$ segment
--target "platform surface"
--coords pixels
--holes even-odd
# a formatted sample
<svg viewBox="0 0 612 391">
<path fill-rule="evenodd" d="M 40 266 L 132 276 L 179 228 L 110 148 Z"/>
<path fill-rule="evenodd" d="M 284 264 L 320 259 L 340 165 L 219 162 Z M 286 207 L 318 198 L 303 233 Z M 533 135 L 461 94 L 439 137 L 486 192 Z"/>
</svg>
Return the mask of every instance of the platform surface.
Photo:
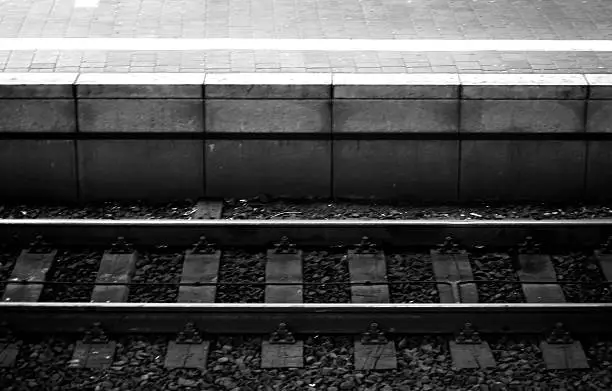
<svg viewBox="0 0 612 391">
<path fill-rule="evenodd" d="M 342 72 L 397 73 L 612 73 L 612 2 L 605 0 L 578 1 L 574 0 L 348 0 L 226 0 L 222 1 L 172 0 L 9 0 L 0 2 L 0 71 L 7 72 Z"/>
</svg>

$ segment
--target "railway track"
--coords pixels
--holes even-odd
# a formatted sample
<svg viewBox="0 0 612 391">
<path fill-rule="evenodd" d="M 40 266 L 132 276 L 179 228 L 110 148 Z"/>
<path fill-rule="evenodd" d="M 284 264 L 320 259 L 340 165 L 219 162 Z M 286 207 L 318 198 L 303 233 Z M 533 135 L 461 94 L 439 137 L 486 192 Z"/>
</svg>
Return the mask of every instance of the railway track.
<svg viewBox="0 0 612 391">
<path fill-rule="evenodd" d="M 0 220 L 0 239 L 4 255 L 16 258 L 12 269 L 4 268 L 5 280 L 0 315 L 3 325 L 1 364 L 9 369 L 24 366 L 28 338 L 68 333 L 75 342 L 67 366 L 108 370 L 117 360 L 118 340 L 134 335 L 169 335 L 162 361 L 167 370 L 182 368 L 208 369 L 212 343 L 220 335 L 257 335 L 260 368 L 308 368 L 313 335 L 349 336 L 351 371 L 396 370 L 404 363 L 402 340 L 413 335 L 429 335 L 442 340 L 453 368 L 475 370 L 504 367 L 505 359 L 495 339 L 497 335 L 518 336 L 529 334 L 536 342 L 542 367 L 550 369 L 586 369 L 596 361 L 590 352 L 595 344 L 583 341 L 590 336 L 608 334 L 612 313 L 609 283 L 612 279 L 612 220 L 564 221 L 284 221 Z M 74 302 L 48 300 L 49 293 L 64 280 L 51 278 L 64 250 L 77 247 L 97 248 L 94 280 L 67 281 L 87 287 L 87 299 Z M 153 250 L 181 254 L 180 258 L 172 257 L 179 281 L 149 283 L 138 271 L 139 261 Z M 251 249 L 258 254 L 260 273 L 241 280 L 233 278 L 239 268 L 224 269 L 225 257 L 237 248 Z M 512 280 L 507 273 L 494 281 L 477 278 L 483 267 L 483 254 L 503 254 L 515 272 Z M 128 302 L 132 291 L 167 286 L 176 291 L 174 302 Z M 487 284 L 510 285 L 522 295 L 522 302 L 480 302 L 489 294 L 481 287 Z M 245 286 L 259 287 L 263 303 L 216 302 L 224 288 L 236 289 L 235 302 Z M 427 282 L 398 273 L 402 266 L 420 259 L 401 255 L 423 253 L 432 276 Z M 326 262 L 345 262 L 347 281 L 335 281 L 331 276 L 340 269 L 316 273 L 321 251 L 339 255 Z M 313 302 L 308 293 L 318 286 L 328 289 L 328 297 L 337 295 L 334 285 L 346 290 L 350 303 Z M 436 296 L 436 302 L 406 303 L 400 291 L 425 288 Z M 588 269 L 560 266 L 558 254 L 581 252 Z M 568 285 L 598 290 L 598 299 L 591 302 L 575 302 Z M 573 278 L 570 274 L 589 269 L 602 277 L 596 281 Z M 498 256 L 486 276 L 490 277 L 501 270 Z M 471 384 L 464 379 L 458 389 L 471 389 L 482 383 Z M 69 266 L 63 276 L 77 271 Z M 343 389 L 360 389 L 357 383 Z M 437 389 L 421 385 L 415 389 Z"/>
</svg>

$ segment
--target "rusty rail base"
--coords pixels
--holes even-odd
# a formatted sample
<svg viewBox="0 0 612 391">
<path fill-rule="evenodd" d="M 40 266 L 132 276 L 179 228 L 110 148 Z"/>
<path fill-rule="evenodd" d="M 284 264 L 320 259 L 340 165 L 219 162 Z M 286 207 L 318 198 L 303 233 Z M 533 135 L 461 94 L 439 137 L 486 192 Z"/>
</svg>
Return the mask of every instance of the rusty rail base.
<svg viewBox="0 0 612 391">
<path fill-rule="evenodd" d="M 43 235 L 46 240 L 56 245 L 96 245 L 107 246 L 119 236 L 137 245 L 191 246 L 202 235 L 220 246 L 264 246 L 277 242 L 281 236 L 287 236 L 300 247 L 317 246 L 354 245 L 364 234 L 377 244 L 406 247 L 417 246 L 433 246 L 442 242 L 446 236 L 452 236 L 463 246 L 511 247 L 525 240 L 525 236 L 531 236 L 544 245 L 553 245 L 557 248 L 598 246 L 612 235 L 612 219 L 584 220 L 494 220 L 467 221 L 463 220 L 216 220 L 212 221 L 192 220 L 77 220 L 47 219 L 17 220 L 5 219 L 0 221 L 0 243 L 27 245 L 37 233 Z"/>
<path fill-rule="evenodd" d="M 556 323 L 561 322 L 571 333 L 609 333 L 612 319 L 612 304 L 184 304 L 78 303 L 8 303 L 0 303 L 0 322 L 7 322 L 9 327 L 17 333 L 66 333 L 81 332 L 96 322 L 100 322 L 108 333 L 174 333 L 182 329 L 187 322 L 193 322 L 204 332 L 214 334 L 265 334 L 271 332 L 282 322 L 289 324 L 293 332 L 303 334 L 357 334 L 363 332 L 371 322 L 378 322 L 389 333 L 437 334 L 454 334 L 467 322 L 471 322 L 481 333 L 541 333 L 551 329 Z"/>
</svg>

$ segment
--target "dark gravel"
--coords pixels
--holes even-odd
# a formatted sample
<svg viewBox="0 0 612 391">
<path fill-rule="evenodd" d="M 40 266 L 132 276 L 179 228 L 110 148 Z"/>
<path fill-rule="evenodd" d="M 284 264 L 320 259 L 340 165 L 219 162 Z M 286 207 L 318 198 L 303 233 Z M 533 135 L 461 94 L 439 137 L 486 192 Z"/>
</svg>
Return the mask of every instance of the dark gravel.
<svg viewBox="0 0 612 391">
<path fill-rule="evenodd" d="M 605 277 L 598 264 L 594 258 L 585 254 L 577 253 L 567 255 L 558 255 L 551 257 L 559 280 L 577 281 L 577 284 L 561 284 L 565 297 L 568 302 L 612 302 L 611 286 L 602 284 L 607 282 Z"/>
<path fill-rule="evenodd" d="M 346 284 L 338 285 L 326 285 L 330 283 L 346 283 L 350 282 L 350 276 L 348 267 L 347 258 L 345 253 L 336 253 L 325 251 L 313 251 L 304 254 L 303 265 L 303 278 L 305 283 L 317 283 L 322 285 L 306 285 L 304 289 L 304 303 L 349 303 L 351 296 L 350 285 Z"/>
<path fill-rule="evenodd" d="M 579 219 L 612 218 L 612 207 L 605 205 L 568 205 L 552 206 L 548 204 L 503 204 L 443 205 L 397 205 L 366 203 L 322 201 L 313 201 L 293 202 L 285 201 L 263 202 L 257 199 L 250 200 L 226 200 L 222 218 L 233 219 L 452 219 L 469 220 L 528 219 Z"/>
<path fill-rule="evenodd" d="M 0 244 L 0 281 L 7 281 L 10 277 L 16 261 L 20 253 L 20 250 L 6 248 Z M 0 282 L 0 299 L 4 292 L 6 284 L 4 282 Z"/>
<path fill-rule="evenodd" d="M 148 204 L 141 202 L 111 202 L 87 204 L 82 206 L 52 205 L 9 205 L 11 204 L 0 205 L 0 219 L 32 219 L 41 218 L 77 219 L 190 219 L 195 212 L 195 202 L 188 200 L 162 204 Z"/>
<path fill-rule="evenodd" d="M 388 282 L 394 282 L 404 280 L 414 280 L 414 283 L 406 284 L 393 284 L 389 285 L 390 299 L 391 303 L 435 303 L 439 302 L 439 296 L 436 284 L 421 282 L 435 281 L 430 256 L 425 254 L 395 254 L 391 253 L 386 256 Z"/>
<path fill-rule="evenodd" d="M 224 283 L 265 283 L 265 269 L 266 257 L 265 253 L 255 253 L 238 250 L 233 251 L 224 251 L 222 255 L 219 274 L 219 282 Z M 218 286 L 217 291 L 216 302 L 221 303 L 263 303 L 265 299 L 265 290 L 264 285 L 251 285 L 222 285 Z"/>
<path fill-rule="evenodd" d="M 137 283 L 168 283 L 179 284 L 183 265 L 183 253 L 170 251 L 152 253 L 147 252 L 139 253 L 139 257 L 136 266 L 136 270 L 132 282 Z M 178 285 L 138 286 L 130 286 L 128 301 L 145 303 L 147 302 L 170 303 L 176 302 L 178 294 Z"/>
<path fill-rule="evenodd" d="M 79 283 L 95 283 L 103 252 L 89 249 L 84 249 L 79 251 L 71 250 L 60 250 L 57 255 L 47 277 L 47 281 L 52 282 L 56 281 L 60 282 Z M 78 284 L 74 285 L 66 284 L 57 285 L 45 285 L 41 297 L 40 301 L 47 302 L 90 302 L 94 285 L 82 285 Z"/>
<path fill-rule="evenodd" d="M 355 371 L 353 365 L 353 336 L 304 336 L 304 369 L 259 370 L 261 359 L 261 338 L 253 336 L 218 337 L 212 340 L 208 361 L 207 371 L 178 369 L 168 370 L 163 367 L 168 336 L 148 335 L 117 338 L 117 351 L 112 366 L 107 370 L 67 369 L 76 337 L 55 336 L 50 338 L 25 340 L 15 368 L 0 369 L 0 388 L 7 391 L 26 390 L 200 390 L 256 391 L 283 390 L 317 391 L 362 390 L 375 391 L 442 390 L 495 391 L 547 385 L 567 390 L 609 390 L 612 386 L 610 367 L 612 360 L 612 342 L 608 339 L 589 338 L 584 344 L 592 369 L 580 371 L 549 371 L 545 367 L 535 338 L 528 336 L 487 336 L 498 364 L 496 368 L 484 370 L 459 370 L 453 367 L 445 337 L 417 336 L 398 336 L 395 340 L 398 356 L 398 369 L 388 371 Z"/>
<path fill-rule="evenodd" d="M 517 283 L 490 282 L 477 284 L 479 297 L 479 301 L 483 303 L 514 303 L 525 302 L 525 298 L 517 275 L 516 275 L 512 260 L 508 254 L 498 253 L 489 253 L 485 254 L 476 254 L 470 255 L 470 262 L 475 280 L 484 280 L 495 281 L 499 280 L 512 281 L 517 281 Z"/>
<path fill-rule="evenodd" d="M 463 220 L 530 219 L 592 219 L 612 217 L 612 206 L 604 205 L 497 204 L 443 205 L 400 205 L 320 200 L 316 201 L 301 200 L 295 201 L 274 201 L 268 197 L 260 197 L 249 200 L 226 200 L 222 218 L 233 219 L 459 219 Z M 74 205 L 4 204 L 0 205 L 0 219 L 62 218 L 67 219 L 192 219 L 196 209 L 196 203 L 190 199 L 162 204 L 149 204 L 142 202 L 111 202 Z"/>
</svg>

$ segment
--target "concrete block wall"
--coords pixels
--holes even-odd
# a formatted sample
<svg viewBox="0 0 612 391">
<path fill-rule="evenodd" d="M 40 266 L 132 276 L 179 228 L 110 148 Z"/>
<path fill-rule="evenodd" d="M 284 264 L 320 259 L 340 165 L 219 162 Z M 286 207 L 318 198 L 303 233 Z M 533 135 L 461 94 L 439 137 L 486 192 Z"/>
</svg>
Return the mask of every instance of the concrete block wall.
<svg viewBox="0 0 612 391">
<path fill-rule="evenodd" d="M 4 74 L 0 75 L 0 198 L 69 201 L 120 199 L 146 199 L 154 201 L 203 197 L 248 197 L 261 194 L 294 198 L 312 197 L 389 200 L 411 202 L 442 202 L 487 200 L 524 201 L 611 199 L 612 129 L 612 77 L 608 75 L 408 74 L 115 74 Z"/>
</svg>

